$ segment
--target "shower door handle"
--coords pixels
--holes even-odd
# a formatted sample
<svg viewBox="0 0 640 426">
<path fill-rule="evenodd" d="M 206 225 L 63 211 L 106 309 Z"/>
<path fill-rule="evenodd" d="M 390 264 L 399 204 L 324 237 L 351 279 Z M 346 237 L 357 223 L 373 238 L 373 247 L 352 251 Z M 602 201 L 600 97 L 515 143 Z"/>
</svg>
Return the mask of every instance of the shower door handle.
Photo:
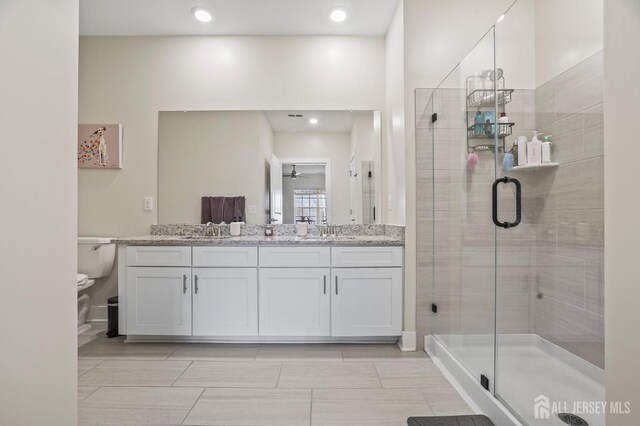
<svg viewBox="0 0 640 426">
<path fill-rule="evenodd" d="M 515 227 L 519 225 L 521 221 L 521 184 L 517 179 L 508 177 L 498 178 L 493 184 L 492 189 L 492 216 L 494 224 L 498 227 L 507 229 Z M 516 188 L 516 218 L 515 222 L 500 222 L 498 219 L 498 212 L 497 189 L 500 183 L 508 184 L 509 183 L 513 183 Z"/>
</svg>

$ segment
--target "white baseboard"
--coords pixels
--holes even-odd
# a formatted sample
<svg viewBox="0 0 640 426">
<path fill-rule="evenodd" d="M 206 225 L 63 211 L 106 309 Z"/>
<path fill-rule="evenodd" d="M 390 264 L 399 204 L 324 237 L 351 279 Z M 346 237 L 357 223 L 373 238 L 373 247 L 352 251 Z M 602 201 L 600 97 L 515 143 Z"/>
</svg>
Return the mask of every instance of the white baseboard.
<svg viewBox="0 0 640 426">
<path fill-rule="evenodd" d="M 401 351 L 406 352 L 412 351 L 416 351 L 417 344 L 416 337 L 416 331 L 403 331 L 400 340 L 398 341 L 398 345 Z"/>
</svg>

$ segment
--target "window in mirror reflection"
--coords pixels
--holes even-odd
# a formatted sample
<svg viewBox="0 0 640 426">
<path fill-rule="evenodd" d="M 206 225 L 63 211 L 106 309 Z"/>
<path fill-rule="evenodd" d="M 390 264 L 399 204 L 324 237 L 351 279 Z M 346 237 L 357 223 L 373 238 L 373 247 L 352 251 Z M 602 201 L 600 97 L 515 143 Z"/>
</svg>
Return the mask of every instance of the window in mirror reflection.
<svg viewBox="0 0 640 426">
<path fill-rule="evenodd" d="M 327 223 L 326 216 L 326 192 L 323 190 L 308 190 L 296 189 L 294 192 L 294 201 L 295 219 L 296 223 L 323 224 Z"/>
</svg>

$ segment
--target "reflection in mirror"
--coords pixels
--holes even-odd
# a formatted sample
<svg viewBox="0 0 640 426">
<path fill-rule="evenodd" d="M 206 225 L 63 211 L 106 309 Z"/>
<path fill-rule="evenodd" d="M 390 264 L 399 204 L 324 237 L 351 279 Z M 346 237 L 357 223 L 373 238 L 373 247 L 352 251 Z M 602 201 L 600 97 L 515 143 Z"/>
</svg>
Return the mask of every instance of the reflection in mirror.
<svg viewBox="0 0 640 426">
<path fill-rule="evenodd" d="M 304 222 L 316 225 L 354 223 L 360 224 L 381 223 L 376 203 L 380 201 L 381 164 L 380 113 L 374 111 L 213 111 L 159 112 L 158 209 L 159 224 L 243 221 L 249 224 L 280 223 L 292 224 Z"/>
</svg>

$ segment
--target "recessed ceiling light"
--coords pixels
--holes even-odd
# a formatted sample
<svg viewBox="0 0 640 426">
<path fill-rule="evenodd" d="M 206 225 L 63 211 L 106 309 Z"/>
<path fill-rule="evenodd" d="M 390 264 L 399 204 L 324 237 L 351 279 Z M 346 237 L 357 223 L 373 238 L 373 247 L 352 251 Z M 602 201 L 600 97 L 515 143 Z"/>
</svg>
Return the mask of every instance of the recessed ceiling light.
<svg viewBox="0 0 640 426">
<path fill-rule="evenodd" d="M 317 125 L 318 123 L 318 119 L 316 118 L 313 118 L 309 119 L 309 124 L 312 125 Z"/>
<path fill-rule="evenodd" d="M 198 6 L 192 9 L 192 13 L 197 20 L 201 22 L 206 23 L 210 22 L 213 20 L 213 16 L 211 12 L 207 8 Z"/>
<path fill-rule="evenodd" d="M 341 8 L 335 8 L 330 11 L 329 16 L 332 21 L 338 23 L 342 22 L 346 20 L 347 16 L 346 10 L 345 10 Z"/>
</svg>

